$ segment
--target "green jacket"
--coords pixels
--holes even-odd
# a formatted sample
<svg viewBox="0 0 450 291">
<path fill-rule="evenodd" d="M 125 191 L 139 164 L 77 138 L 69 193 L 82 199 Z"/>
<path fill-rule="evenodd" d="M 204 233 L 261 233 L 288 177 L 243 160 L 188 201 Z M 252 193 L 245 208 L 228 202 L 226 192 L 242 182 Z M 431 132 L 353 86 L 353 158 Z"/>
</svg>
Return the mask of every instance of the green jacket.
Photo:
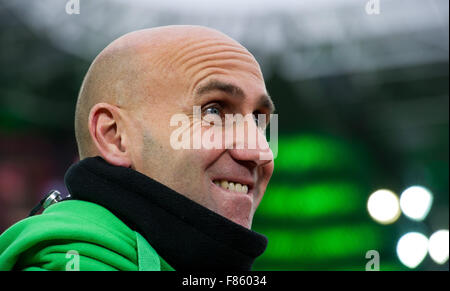
<svg viewBox="0 0 450 291">
<path fill-rule="evenodd" d="M 55 204 L 49 207 L 40 215 L 32 216 L 17 223 L 3 233 L 0 237 L 0 270 L 112 270 L 145 271 L 174 270 L 156 252 L 143 236 L 131 229 L 109 211 L 101 206 L 88 202 L 76 200 L 66 200 Z"/>
</svg>

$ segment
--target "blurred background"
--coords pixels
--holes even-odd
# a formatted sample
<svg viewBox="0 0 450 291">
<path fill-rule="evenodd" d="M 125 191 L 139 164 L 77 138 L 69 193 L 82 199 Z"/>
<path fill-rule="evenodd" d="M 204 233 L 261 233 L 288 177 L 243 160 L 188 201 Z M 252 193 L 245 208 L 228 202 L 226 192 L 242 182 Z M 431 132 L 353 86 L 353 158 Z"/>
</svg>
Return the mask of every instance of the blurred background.
<svg viewBox="0 0 450 291">
<path fill-rule="evenodd" d="M 277 107 L 279 131 L 278 151 L 274 175 L 254 220 L 253 229 L 269 237 L 268 249 L 255 263 L 254 270 L 363 270 L 377 267 L 370 249 L 379 252 L 379 270 L 448 270 L 449 184 L 449 0 L 278 0 L 155 1 L 133 0 L 39 0 L 0 0 L 0 232 L 26 216 L 46 192 L 54 188 L 67 195 L 63 180 L 65 170 L 78 159 L 73 127 L 74 110 L 79 87 L 91 61 L 112 40 L 132 30 L 172 24 L 197 24 L 215 28 L 238 40 L 253 53 L 262 66 L 267 88 Z"/>
</svg>

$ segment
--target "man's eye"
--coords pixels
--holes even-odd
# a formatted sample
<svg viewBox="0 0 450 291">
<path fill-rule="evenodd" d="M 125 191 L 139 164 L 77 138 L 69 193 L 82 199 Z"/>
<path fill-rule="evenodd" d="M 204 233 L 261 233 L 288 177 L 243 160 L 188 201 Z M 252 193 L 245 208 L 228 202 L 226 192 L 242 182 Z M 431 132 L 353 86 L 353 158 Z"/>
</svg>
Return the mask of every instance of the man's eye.
<svg viewBox="0 0 450 291">
<path fill-rule="evenodd" d="M 215 114 L 220 115 L 220 109 L 218 107 L 212 106 L 207 108 L 206 108 L 204 112 L 206 115 L 209 114 Z"/>
</svg>

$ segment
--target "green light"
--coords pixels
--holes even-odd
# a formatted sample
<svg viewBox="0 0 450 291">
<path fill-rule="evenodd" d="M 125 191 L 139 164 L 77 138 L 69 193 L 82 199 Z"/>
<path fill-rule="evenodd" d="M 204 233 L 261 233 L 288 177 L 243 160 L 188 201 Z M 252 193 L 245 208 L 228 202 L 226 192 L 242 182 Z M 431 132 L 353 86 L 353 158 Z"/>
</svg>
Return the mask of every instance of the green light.
<svg viewBox="0 0 450 291">
<path fill-rule="evenodd" d="M 269 241 L 268 248 L 261 259 L 271 259 L 291 261 L 296 259 L 300 262 L 310 261 L 340 259 L 349 256 L 360 256 L 363 258 L 368 249 L 382 249 L 382 235 L 379 229 L 368 224 L 361 224 L 359 225 L 337 226 L 305 231 L 298 230 L 297 232 L 275 229 L 260 229 L 259 232 L 263 233 L 268 237 Z"/>
<path fill-rule="evenodd" d="M 275 166 L 274 179 L 268 188 L 256 214 L 255 230 L 267 236 L 269 240 L 268 248 L 255 264 L 258 269 L 278 269 L 305 270 L 312 269 L 331 270 L 336 269 L 347 270 L 364 270 L 367 261 L 364 256 L 368 250 L 386 250 L 386 236 L 390 231 L 367 220 L 366 205 L 372 174 L 370 155 L 366 154 L 363 147 L 359 147 L 355 143 L 324 135 L 309 134 L 300 136 L 284 137 L 279 138 L 278 155 L 274 162 Z"/>
<path fill-rule="evenodd" d="M 344 215 L 359 212 L 365 207 L 365 196 L 363 190 L 358 186 L 354 184 L 346 182 L 337 181 L 335 182 L 326 182 L 298 187 L 293 186 L 277 185 L 270 186 L 266 192 L 258 211 L 258 215 L 262 215 L 266 218 L 271 218 L 278 217 L 282 218 L 311 219 L 328 215 Z"/>
<path fill-rule="evenodd" d="M 361 163 L 355 158 L 355 152 L 347 145 L 336 140 L 330 138 L 311 135 L 312 136 L 305 135 L 298 137 L 288 137 L 280 138 L 278 142 L 279 153 L 275 161 L 275 169 L 302 172 L 313 170 L 320 170 L 341 169 L 344 167 L 354 167 Z"/>
</svg>

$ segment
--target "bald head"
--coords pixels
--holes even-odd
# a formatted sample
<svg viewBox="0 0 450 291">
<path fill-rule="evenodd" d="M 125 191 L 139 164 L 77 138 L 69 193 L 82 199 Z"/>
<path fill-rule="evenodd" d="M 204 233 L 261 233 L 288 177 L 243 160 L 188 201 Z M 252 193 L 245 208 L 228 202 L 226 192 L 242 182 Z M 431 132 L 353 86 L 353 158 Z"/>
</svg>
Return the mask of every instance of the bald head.
<svg viewBox="0 0 450 291">
<path fill-rule="evenodd" d="M 180 26 L 159 27 L 132 32 L 119 38 L 106 47 L 95 59 L 91 65 L 83 81 L 78 98 L 75 115 L 75 130 L 80 158 L 97 155 L 98 151 L 94 145 L 88 124 L 90 112 L 94 105 L 102 102 L 110 104 L 131 112 L 139 108 L 144 103 L 151 103 L 160 102 L 174 94 L 188 94 L 204 79 L 212 73 L 217 73 L 217 68 L 210 67 L 212 60 L 211 55 L 238 55 L 249 64 L 249 70 L 258 78 L 262 80 L 262 76 L 257 63 L 249 52 L 237 42 L 219 31 L 199 26 Z"/>
</svg>

